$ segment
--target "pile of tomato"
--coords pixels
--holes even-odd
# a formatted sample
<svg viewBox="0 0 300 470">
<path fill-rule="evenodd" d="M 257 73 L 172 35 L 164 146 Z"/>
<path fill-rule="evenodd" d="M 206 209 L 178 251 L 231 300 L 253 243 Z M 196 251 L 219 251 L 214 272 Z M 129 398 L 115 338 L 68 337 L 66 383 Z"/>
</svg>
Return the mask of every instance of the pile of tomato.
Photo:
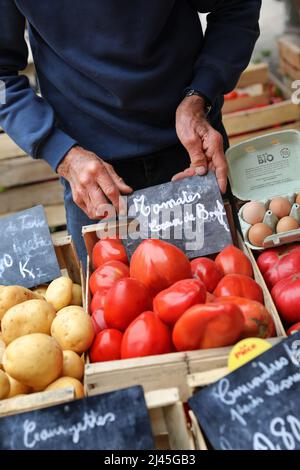
<svg viewBox="0 0 300 470">
<path fill-rule="evenodd" d="M 261 287 L 254 281 L 252 267 L 249 259 L 242 251 L 233 246 L 228 246 L 213 260 L 209 258 L 198 258 L 190 261 L 179 248 L 164 241 L 154 239 L 144 240 L 133 254 L 129 263 L 124 246 L 119 239 L 104 239 L 98 241 L 93 248 L 92 259 L 94 270 L 90 278 L 89 285 L 92 296 L 90 308 L 96 336 L 90 351 L 91 362 L 97 362 L 132 358 L 176 352 L 229 346 L 246 337 L 255 337 L 267 338 L 275 335 L 275 327 L 271 316 L 263 304 L 263 293 Z"/>
<path fill-rule="evenodd" d="M 273 249 L 266 250 L 258 258 L 257 262 L 272 296 L 279 313 L 287 329 L 288 334 L 300 329 L 300 243 L 295 243 L 290 245 L 286 245 Z"/>
</svg>

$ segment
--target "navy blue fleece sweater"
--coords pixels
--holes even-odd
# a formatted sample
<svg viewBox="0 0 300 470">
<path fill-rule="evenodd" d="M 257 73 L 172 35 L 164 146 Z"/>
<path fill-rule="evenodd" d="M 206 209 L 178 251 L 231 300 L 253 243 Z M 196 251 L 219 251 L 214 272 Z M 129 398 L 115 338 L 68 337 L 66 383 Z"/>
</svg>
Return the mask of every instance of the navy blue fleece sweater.
<svg viewBox="0 0 300 470">
<path fill-rule="evenodd" d="M 261 0 L 28 0 L 0 0 L 0 78 L 5 84 L 6 94 L 0 105 L 0 125 L 26 152 L 36 158 L 43 158 L 55 169 L 69 149 L 77 143 L 108 160 L 128 158 L 153 152 L 176 143 L 175 112 L 186 87 L 192 87 L 203 93 L 213 103 L 212 122 L 219 120 L 223 94 L 233 89 L 243 69 L 247 66 L 259 31 L 258 22 Z M 28 22 L 31 44 L 42 96 L 38 97 L 30 88 L 27 79 L 18 73 L 26 66 L 28 52 L 24 38 L 25 18 Z M 197 12 L 209 12 L 207 29 L 204 36 Z"/>
</svg>

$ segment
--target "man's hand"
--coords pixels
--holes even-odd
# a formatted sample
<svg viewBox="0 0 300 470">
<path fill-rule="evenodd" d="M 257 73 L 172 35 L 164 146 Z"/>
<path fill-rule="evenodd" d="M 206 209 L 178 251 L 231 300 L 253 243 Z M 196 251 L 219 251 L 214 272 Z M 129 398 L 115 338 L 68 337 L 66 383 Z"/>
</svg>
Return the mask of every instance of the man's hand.
<svg viewBox="0 0 300 470">
<path fill-rule="evenodd" d="M 191 160 L 191 166 L 183 172 L 179 173 L 173 177 L 172 181 L 197 174 L 204 175 L 209 170 L 215 171 L 217 179 L 221 192 L 225 194 L 227 183 L 227 165 L 223 148 L 223 139 L 220 133 L 215 130 L 208 122 L 205 115 L 205 105 L 204 101 L 200 96 L 192 96 L 184 98 L 180 105 L 178 106 L 176 114 L 176 130 L 179 139 L 188 152 Z"/>
<path fill-rule="evenodd" d="M 108 203 L 112 203 L 118 211 L 119 210 L 120 194 L 128 194 L 132 192 L 132 188 L 127 185 L 121 177 L 119 177 L 112 166 L 102 160 L 93 153 L 76 146 L 71 149 L 57 168 L 57 173 L 68 181 L 71 187 L 74 202 L 87 214 L 90 219 L 98 219 L 103 217 L 105 212 L 105 207 Z"/>
</svg>

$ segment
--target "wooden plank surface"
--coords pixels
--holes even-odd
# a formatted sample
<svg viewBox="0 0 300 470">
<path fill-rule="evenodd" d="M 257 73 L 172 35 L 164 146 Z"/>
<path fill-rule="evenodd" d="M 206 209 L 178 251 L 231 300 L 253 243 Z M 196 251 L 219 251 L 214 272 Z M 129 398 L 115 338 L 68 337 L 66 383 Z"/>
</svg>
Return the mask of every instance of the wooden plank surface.
<svg viewBox="0 0 300 470">
<path fill-rule="evenodd" d="M 52 179 L 58 179 L 57 175 L 45 161 L 39 159 L 35 159 L 25 156 L 16 158 L 3 160 L 0 163 L 0 187 L 5 188 L 9 188 L 30 183 L 33 183 L 45 181 Z"/>
<path fill-rule="evenodd" d="M 237 85 L 237 88 L 242 88 L 250 86 L 259 83 L 264 84 L 268 83 L 269 79 L 269 66 L 265 62 L 260 64 L 250 64 L 241 76 Z"/>
<path fill-rule="evenodd" d="M 300 106 L 294 104 L 289 100 L 261 108 L 238 112 L 224 115 L 223 118 L 223 122 L 228 135 L 232 136 L 262 129 L 266 129 L 272 126 L 288 123 L 300 120 Z"/>
<path fill-rule="evenodd" d="M 13 158 L 26 155 L 26 151 L 25 153 L 19 146 L 15 144 L 11 138 L 6 134 L 2 132 L 1 134 L 0 132 L 0 161 L 6 159 Z"/>
<path fill-rule="evenodd" d="M 249 96 L 245 97 L 240 97 L 230 100 L 225 100 L 224 105 L 222 109 L 222 113 L 225 114 L 234 112 L 247 109 L 259 105 L 266 105 L 270 102 L 268 92 L 263 93 L 258 95 Z"/>
<path fill-rule="evenodd" d="M 281 37 L 278 41 L 280 56 L 286 61 L 290 64 L 296 68 L 300 69 L 300 37 L 295 35 L 288 35 Z"/>
<path fill-rule="evenodd" d="M 234 145 L 259 136 L 268 134 L 279 131 L 284 130 L 294 129 L 300 131 L 300 121 L 298 121 L 293 123 L 276 127 L 275 127 L 265 130 L 256 131 L 251 133 L 247 133 L 242 135 L 230 137 L 230 145 Z"/>
<path fill-rule="evenodd" d="M 59 205 L 63 203 L 63 188 L 59 181 L 52 181 L 49 182 L 34 184 L 6 190 L 0 194 L 0 213 L 2 214 L 26 209 L 39 204 L 45 205 Z"/>
<path fill-rule="evenodd" d="M 64 205 L 55 205 L 51 206 L 44 206 L 44 208 L 46 215 L 48 223 L 49 228 L 61 227 L 66 225 L 66 220 L 65 209 Z M 6 213 L 0 214 L 0 218 L 12 215 L 15 212 L 8 212 L 10 213 Z M 1 193 L 0 195 L 0 205 L 1 203 Z"/>
<path fill-rule="evenodd" d="M 285 62 L 284 58 L 280 58 L 279 64 L 280 66 L 280 71 L 283 75 L 287 75 L 289 77 L 294 80 L 299 80 L 300 78 L 300 68 L 296 68 L 292 65 L 286 61 Z"/>
</svg>

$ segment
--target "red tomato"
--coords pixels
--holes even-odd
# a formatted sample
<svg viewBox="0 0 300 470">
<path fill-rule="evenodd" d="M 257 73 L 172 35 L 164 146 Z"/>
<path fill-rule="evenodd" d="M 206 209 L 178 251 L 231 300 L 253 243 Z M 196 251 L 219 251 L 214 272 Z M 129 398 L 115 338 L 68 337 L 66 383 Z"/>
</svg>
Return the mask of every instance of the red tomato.
<svg viewBox="0 0 300 470">
<path fill-rule="evenodd" d="M 220 270 L 224 275 L 229 274 L 241 274 L 246 276 L 253 277 L 253 271 L 251 263 L 248 257 L 239 249 L 232 245 L 229 245 L 218 254 L 215 260 L 216 264 Z"/>
<path fill-rule="evenodd" d="M 105 299 L 104 316 L 106 322 L 109 327 L 121 330 L 125 330 L 130 323 L 139 315 L 143 312 L 152 308 L 152 300 L 146 287 L 139 281 L 129 278 L 125 278 L 116 282 L 112 288 L 108 292 Z"/>
<path fill-rule="evenodd" d="M 113 286 L 116 281 L 122 278 L 129 276 L 129 268 L 123 263 L 119 261 L 111 261 L 104 264 L 95 270 L 90 277 L 89 286 L 93 296 L 97 291 L 101 291 L 105 293 Z"/>
<path fill-rule="evenodd" d="M 93 296 L 90 306 L 90 309 L 91 313 L 99 309 L 103 309 L 104 307 L 104 303 L 106 294 L 109 289 L 105 290 L 97 290 Z"/>
<path fill-rule="evenodd" d="M 99 240 L 94 246 L 92 252 L 92 261 L 94 269 L 98 268 L 98 267 L 107 262 L 113 260 L 120 261 L 128 265 L 128 259 L 125 248 L 121 241 L 118 239 L 104 238 L 106 239 Z"/>
<path fill-rule="evenodd" d="M 101 362 L 108 361 L 117 360 L 121 359 L 121 346 L 123 335 L 120 331 L 113 329 L 107 329 L 100 332 L 96 337 L 91 347 L 89 352 L 90 358 L 92 363 L 97 362 Z"/>
<path fill-rule="evenodd" d="M 153 303 L 154 311 L 159 316 L 162 321 L 168 325 L 174 325 L 180 317 L 187 309 L 196 304 L 206 303 L 206 289 L 203 283 L 197 279 L 188 279 L 186 280 L 182 280 L 177 282 L 170 287 L 162 291 L 154 298 Z"/>
<path fill-rule="evenodd" d="M 234 90 L 235 91 L 232 91 L 224 95 L 224 100 L 226 101 L 236 99 L 238 97 L 238 93 Z"/>
<path fill-rule="evenodd" d="M 99 310 L 95 310 L 92 314 L 92 321 L 95 333 L 96 334 L 97 334 L 101 331 L 108 328 L 108 327 L 104 319 L 104 313 L 103 309 L 97 309 Z"/>
<path fill-rule="evenodd" d="M 244 317 L 239 307 L 236 305 L 228 303 L 221 304 L 214 304 L 197 305 L 193 306 L 182 315 L 175 325 L 173 332 L 173 343 L 178 351 L 185 351 L 210 348 L 214 348 L 228 346 L 235 343 L 240 337 L 244 329 Z"/>
<path fill-rule="evenodd" d="M 254 280 L 247 276 L 236 274 L 230 274 L 223 277 L 214 292 L 215 297 L 225 297 L 230 296 L 243 297 L 260 302 L 260 303 L 264 304 L 263 292 L 259 284 L 257 284 Z"/>
<path fill-rule="evenodd" d="M 292 245 L 289 247 L 280 247 L 279 249 L 275 249 L 267 250 L 259 256 L 257 262 L 260 269 L 269 288 L 271 288 L 277 284 L 281 280 L 299 272 L 300 272 L 300 245 Z"/>
<path fill-rule="evenodd" d="M 243 332 L 241 338 L 255 337 L 264 338 L 274 337 L 276 332 L 274 322 L 272 317 L 268 311 L 261 303 L 248 299 L 241 297 L 235 297 L 224 297 L 215 299 L 215 302 L 220 303 L 229 303 L 237 305 L 241 310 L 244 316 L 245 323 Z"/>
<path fill-rule="evenodd" d="M 149 290 L 153 297 L 162 290 L 167 288 L 176 282 L 183 279 L 187 279 L 192 277 L 190 262 L 186 256 L 180 249 L 173 245 L 164 241 L 155 239 L 149 239 L 143 241 L 138 247 L 131 258 L 130 269 L 130 276 L 141 281 Z"/>
<path fill-rule="evenodd" d="M 287 335 L 290 335 L 295 333 L 299 331 L 300 329 L 300 322 L 299 322 L 295 324 L 290 327 L 287 331 Z"/>
<path fill-rule="evenodd" d="M 138 316 L 129 326 L 124 333 L 121 349 L 121 355 L 122 359 L 155 355 L 168 353 L 172 351 L 171 336 L 169 329 L 153 312 L 147 311 Z"/>
<path fill-rule="evenodd" d="M 214 302 L 214 301 L 216 297 L 212 294 L 208 292 L 206 294 L 206 303 L 210 303 Z"/>
<path fill-rule="evenodd" d="M 191 261 L 191 265 L 192 273 L 193 277 L 201 280 L 205 285 L 208 292 L 212 293 L 217 286 L 219 282 L 223 276 L 223 273 L 218 267 L 214 261 L 208 258 L 198 258 Z"/>
<path fill-rule="evenodd" d="M 297 273 L 283 279 L 278 282 L 273 288 L 271 292 L 273 298 L 277 308 L 283 320 L 290 324 L 300 321 L 300 273 Z"/>
</svg>

